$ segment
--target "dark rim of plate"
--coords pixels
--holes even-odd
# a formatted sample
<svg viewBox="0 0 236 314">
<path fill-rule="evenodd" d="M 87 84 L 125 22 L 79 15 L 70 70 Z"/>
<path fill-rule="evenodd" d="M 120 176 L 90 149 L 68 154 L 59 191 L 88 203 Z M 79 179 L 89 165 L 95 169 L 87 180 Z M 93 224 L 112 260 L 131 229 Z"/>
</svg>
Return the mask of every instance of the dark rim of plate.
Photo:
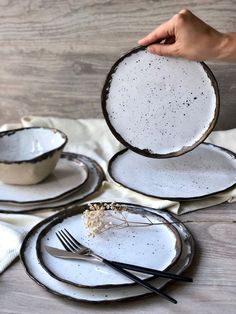
<svg viewBox="0 0 236 314">
<path fill-rule="evenodd" d="M 66 159 L 69 161 L 78 162 L 82 164 L 86 172 L 86 177 L 84 181 L 79 184 L 75 187 L 60 194 L 55 197 L 53 197 L 41 200 L 27 201 L 6 200 L 0 200 L 0 202 L 6 203 L 19 204 L 29 204 L 46 203 L 51 201 L 55 201 L 65 197 L 66 196 L 74 192 L 84 184 L 85 184 L 88 179 L 88 169 L 87 165 L 83 162 L 82 162 L 78 156 L 71 156 L 71 154 L 66 153 L 62 153 L 60 157 L 60 159 Z M 49 206 L 50 208 L 50 203 Z"/>
<path fill-rule="evenodd" d="M 105 80 L 101 95 L 101 101 L 103 114 L 107 124 L 111 131 L 118 141 L 131 150 L 139 154 L 152 158 L 167 158 L 176 157 L 188 152 L 192 150 L 205 140 L 208 135 L 210 134 L 217 122 L 219 114 L 220 106 L 220 97 L 218 84 L 215 77 L 210 69 L 204 62 L 200 62 L 203 68 L 211 82 L 212 86 L 213 86 L 216 98 L 216 106 L 214 114 L 214 117 L 209 125 L 207 130 L 204 133 L 193 145 L 189 146 L 183 146 L 180 150 L 170 153 L 164 154 L 150 153 L 148 149 L 141 149 L 137 147 L 133 146 L 124 139 L 116 130 L 110 122 L 109 115 L 106 109 L 106 103 L 108 96 L 110 87 L 112 80 L 112 76 L 116 71 L 120 63 L 127 57 L 142 50 L 146 50 L 146 47 L 137 47 L 134 48 L 117 60 L 111 68 Z"/>
<path fill-rule="evenodd" d="M 124 298 L 113 300 L 94 301 L 77 298 L 71 296 L 67 296 L 48 287 L 37 279 L 31 273 L 29 268 L 28 268 L 24 252 L 27 249 L 28 241 L 37 231 L 38 229 L 57 218 L 66 211 L 69 212 L 74 209 L 67 209 L 54 215 L 47 218 L 40 222 L 30 230 L 24 239 L 20 249 L 20 254 L 19 252 L 20 259 L 25 268 L 27 275 L 40 286 L 49 292 L 57 296 L 62 297 L 68 300 L 79 302 L 99 304 L 114 303 L 127 301 L 143 298 L 143 299 L 150 296 L 153 296 L 153 293 L 146 292 L 146 294 Z M 186 226 L 169 212 L 165 210 L 161 210 L 155 209 L 156 212 L 160 214 L 164 213 L 168 215 L 168 219 L 177 226 L 185 233 L 185 238 L 181 241 L 188 244 L 191 250 L 186 257 L 188 260 L 178 273 L 179 274 L 183 273 L 191 264 L 193 259 L 195 250 L 195 246 L 193 237 Z M 119 203 L 121 204 L 133 206 L 140 207 L 152 212 L 154 209 L 149 207 L 143 206 L 127 203 Z M 169 285 L 173 281 L 169 280 L 161 287 L 163 288 Z"/>
<path fill-rule="evenodd" d="M 68 141 L 68 137 L 61 131 L 55 128 L 37 127 L 28 127 L 30 128 L 24 127 L 26 128 L 22 128 L 16 129 L 0 132 L 0 138 L 1 138 L 5 136 L 11 136 L 15 134 L 16 133 L 26 130 L 38 129 L 41 130 L 41 129 L 51 131 L 55 133 L 59 133 L 64 141 L 59 147 L 52 149 L 31 159 L 27 160 L 12 161 L 4 160 L 0 160 L 0 163 L 5 164 L 13 164 L 32 163 L 36 163 L 48 158 L 50 158 L 56 152 L 62 150 Z"/>
<path fill-rule="evenodd" d="M 111 178 L 116 182 L 124 187 L 141 194 L 147 196 L 156 198 L 160 199 L 176 201 L 182 201 L 197 200 L 216 195 L 220 193 L 229 191 L 235 187 L 236 186 L 236 182 L 232 185 L 222 190 L 215 192 L 195 197 L 187 197 L 189 198 L 183 197 L 163 197 L 159 195 L 155 195 L 144 193 L 135 189 L 131 188 L 128 186 L 116 180 L 112 173 L 112 169 L 113 163 L 116 159 L 119 156 L 127 152 L 129 148 L 126 148 L 116 153 L 110 160 L 108 164 L 108 172 Z M 204 142 L 200 145 L 204 145 L 216 147 L 218 149 L 223 151 L 235 159 L 236 159 L 236 154 L 233 152 L 227 149 L 221 147 L 214 144 Z"/>
<path fill-rule="evenodd" d="M 84 200 L 88 197 L 90 196 L 98 190 L 105 179 L 105 175 L 102 168 L 101 167 L 97 162 L 89 157 L 82 155 L 74 153 L 67 152 L 63 152 L 61 156 L 61 158 L 70 158 L 75 160 L 79 160 L 87 167 L 88 171 L 88 175 L 86 180 L 79 186 L 67 192 L 68 194 L 68 196 L 76 192 L 81 186 L 82 185 L 87 183 L 89 175 L 89 167 L 86 163 L 92 163 L 96 171 L 98 177 L 98 181 L 94 188 L 85 196 L 81 198 L 79 198 L 66 204 L 57 206 L 53 206 L 53 203 L 51 203 L 42 207 L 37 208 L 37 207 L 31 209 L 14 211 L 15 210 L 4 210 L 0 208 L 0 213 L 20 214 L 39 211 L 48 210 L 48 209 L 53 210 L 58 210 L 67 208 L 68 206 L 72 206 L 79 202 Z M 67 196 L 67 195 L 59 195 L 61 196 L 57 198 L 53 198 L 53 200 L 57 201 Z M 0 199 L 0 202 L 6 203 L 10 203 L 14 204 L 13 201 L 1 201 Z M 23 203 L 19 203 L 22 205 L 25 204 L 27 205 L 31 203 L 36 204 L 35 200 L 34 202 Z M 45 200 L 45 205 L 48 201 L 49 200 Z"/>
<path fill-rule="evenodd" d="M 86 204 L 69 213 L 63 213 L 59 218 L 55 219 L 46 226 L 40 233 L 37 240 L 36 245 L 37 259 L 38 257 L 39 262 L 46 272 L 47 272 L 54 278 L 58 280 L 72 285 L 78 287 L 84 288 L 99 289 L 128 286 L 132 285 L 136 285 L 136 283 L 115 284 L 93 285 L 94 286 L 89 285 L 77 284 L 71 281 L 61 278 L 54 273 L 50 268 L 51 267 L 46 266 L 42 255 L 41 244 L 42 239 L 47 233 L 51 228 L 58 224 L 63 222 L 63 220 L 68 218 L 82 213 L 88 208 L 88 204 Z M 172 225 L 168 223 L 168 221 L 159 215 L 148 212 L 148 215 L 161 217 L 162 220 L 175 236 L 176 240 L 176 244 L 175 248 L 176 250 L 176 254 L 169 266 L 162 271 L 166 271 L 175 265 L 178 259 L 182 252 L 182 248 L 180 236 L 176 230 Z M 134 213 L 142 215 L 145 211 L 145 209 L 139 207 L 134 209 L 133 206 L 128 205 L 127 210 Z M 143 281 L 148 281 L 151 279 L 158 277 L 153 275 Z M 111 204 L 108 201 L 107 204 Z M 105 202 L 100 202 L 103 203 Z"/>
</svg>

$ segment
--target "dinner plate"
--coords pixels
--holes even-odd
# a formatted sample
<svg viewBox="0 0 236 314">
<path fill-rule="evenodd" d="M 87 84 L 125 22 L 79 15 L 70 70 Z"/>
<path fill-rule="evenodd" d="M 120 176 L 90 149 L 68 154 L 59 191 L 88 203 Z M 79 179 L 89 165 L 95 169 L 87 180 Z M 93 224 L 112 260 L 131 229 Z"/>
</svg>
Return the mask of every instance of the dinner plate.
<svg viewBox="0 0 236 314">
<path fill-rule="evenodd" d="M 203 143 L 187 154 L 177 157 L 169 159 L 154 159 L 144 157 L 126 149 L 119 152 L 113 156 L 109 163 L 108 171 L 112 179 L 122 185 L 140 193 L 150 196 L 164 199 L 181 200 L 197 199 L 213 195 L 217 193 L 225 191 L 235 186 L 236 180 L 236 155 L 232 152 L 212 144 Z"/>
<path fill-rule="evenodd" d="M 73 158 L 84 163 L 88 169 L 88 178 L 85 183 L 72 193 L 67 196 L 63 198 L 49 203 L 29 204 L 18 204 L 4 203 L 0 203 L 0 213 L 24 213 L 50 209 L 55 210 L 66 208 L 73 206 L 77 203 L 82 201 L 86 198 L 91 195 L 99 189 L 105 177 L 104 173 L 102 169 L 98 163 L 92 159 L 86 156 L 73 153 L 63 153 L 61 157 Z"/>
<path fill-rule="evenodd" d="M 39 234 L 45 226 L 56 218 L 61 214 L 59 213 L 42 221 L 34 227 L 31 230 L 26 236 L 21 247 L 20 254 L 21 260 L 27 273 L 37 284 L 54 294 L 65 297 L 72 300 L 90 302 L 96 303 L 118 301 L 136 298 L 139 298 L 144 295 L 151 294 L 146 289 L 138 285 L 130 285 L 126 287 L 117 287 L 106 289 L 95 289 L 75 287 L 75 286 L 57 280 L 49 275 L 42 267 L 38 261 L 36 250 L 36 242 Z M 184 225 L 168 212 L 161 210 L 154 210 L 146 207 L 136 206 L 156 213 L 174 225 L 179 234 L 181 239 L 182 251 L 180 256 L 175 265 L 169 271 L 179 274 L 183 273 L 191 264 L 194 252 L 194 242 L 190 233 Z M 149 281 L 156 287 L 160 289 L 172 280 L 161 278 L 156 278 Z M 66 211 L 69 213 L 80 209 L 74 208 Z"/>
<path fill-rule="evenodd" d="M 66 228 L 79 242 L 93 250 L 97 254 L 107 259 L 160 270 L 167 270 L 176 262 L 181 252 L 181 241 L 178 233 L 175 228 L 159 215 L 148 212 L 139 207 L 132 205 L 127 206 L 124 214 L 130 226 L 126 228 L 112 228 L 94 237 L 89 234 L 82 212 L 88 209 L 89 205 L 84 205 L 74 212 L 64 213 L 47 225 L 39 235 L 36 245 L 37 255 L 42 267 L 53 277 L 64 282 L 70 283 L 76 286 L 95 288 L 106 288 L 119 285 L 123 285 L 134 284 L 131 280 L 102 263 L 93 263 L 87 261 L 69 260 L 61 259 L 53 256 L 48 253 L 45 247 L 50 246 L 65 249 L 57 238 L 56 232 Z M 107 210 L 106 213 L 110 222 L 114 224 L 120 223 L 121 215 L 111 210 Z M 136 275 L 142 279 L 150 278 L 153 275 L 145 275 L 140 273 Z"/>
<path fill-rule="evenodd" d="M 105 82 L 102 93 L 102 107 L 104 116 L 109 127 L 116 138 L 124 145 L 135 152 L 150 157 L 165 158 L 181 155 L 191 150 L 198 145 L 209 135 L 217 121 L 219 110 L 219 92 L 216 80 L 208 67 L 203 63 L 155 55 L 150 53 L 143 47 L 139 47 L 132 50 L 120 58 L 112 67 Z"/>
<path fill-rule="evenodd" d="M 8 185 L 0 182 L 0 202 L 4 202 L 18 204 L 33 204 L 54 201 L 71 193 L 76 190 L 87 180 L 88 176 L 88 170 L 86 164 L 77 158 L 75 158 L 72 156 L 63 154 L 59 160 L 53 173 L 42 182 L 37 184 L 24 186 L 18 185 Z"/>
</svg>

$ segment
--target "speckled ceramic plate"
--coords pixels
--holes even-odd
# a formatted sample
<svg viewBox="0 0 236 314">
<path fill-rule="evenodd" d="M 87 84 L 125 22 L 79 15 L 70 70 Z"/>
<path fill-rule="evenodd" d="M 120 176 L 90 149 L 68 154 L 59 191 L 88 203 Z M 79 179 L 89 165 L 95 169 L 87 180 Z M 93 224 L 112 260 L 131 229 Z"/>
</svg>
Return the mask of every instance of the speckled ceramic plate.
<svg viewBox="0 0 236 314">
<path fill-rule="evenodd" d="M 89 232 L 85 225 L 85 221 L 81 212 L 88 209 L 88 205 L 84 205 L 75 212 L 69 214 L 65 213 L 45 227 L 45 228 L 40 234 L 36 246 L 38 258 L 43 268 L 53 277 L 64 282 L 70 283 L 76 286 L 95 288 L 106 288 L 118 285 L 124 285 L 133 284 L 133 281 L 115 271 L 111 268 L 101 263 L 93 263 L 86 261 L 70 260 L 60 259 L 49 254 L 45 248 L 47 245 L 63 249 L 63 247 L 56 235 L 57 232 L 64 228 L 70 231 L 79 242 L 90 248 L 96 253 L 105 258 L 115 261 L 123 262 L 160 270 L 166 270 L 174 264 L 180 255 L 181 251 L 181 241 L 176 229 L 160 216 L 156 214 L 149 213 L 139 207 L 130 205 L 125 212 L 126 218 L 132 226 L 127 228 L 119 229 L 114 228 L 107 231 L 94 237 L 89 236 Z M 152 275 L 137 274 L 137 276 L 143 279 L 152 277 Z M 119 218 L 121 217 L 110 210 L 106 212 Z M 110 218 L 113 223 L 117 223 L 117 220 Z M 146 224 L 141 227 L 141 223 Z M 152 225 L 146 225 L 151 223 L 152 221 Z"/>
<path fill-rule="evenodd" d="M 109 173 L 113 180 L 126 187 L 149 196 L 161 198 L 165 199 L 182 200 L 196 199 L 209 196 L 224 191 L 235 186 L 236 180 L 236 155 L 229 151 L 211 144 L 203 143 L 195 149 L 187 154 L 175 158 L 167 159 L 157 159 L 147 158 L 137 154 L 129 150 L 124 150 L 113 156 L 109 164 Z"/>
<path fill-rule="evenodd" d="M 203 63 L 158 56 L 150 53 L 142 47 L 134 49 L 119 59 L 112 67 L 107 77 L 102 93 L 102 107 L 105 119 L 115 137 L 124 145 L 137 153 L 150 157 L 164 158 L 181 155 L 191 150 L 203 141 L 211 131 L 216 123 L 219 111 L 219 93 L 217 83 L 210 69 Z"/>
<path fill-rule="evenodd" d="M 63 153 L 61 157 L 75 158 L 81 161 L 87 166 L 88 170 L 88 178 L 85 183 L 72 193 L 65 197 L 59 200 L 54 200 L 53 202 L 40 204 L 18 204 L 4 203 L 0 203 L 0 213 L 26 213 L 30 212 L 46 210 L 50 209 L 54 210 L 58 210 L 66 208 L 73 206 L 79 202 L 83 201 L 83 200 L 97 191 L 100 187 L 105 177 L 104 173 L 102 169 L 97 162 L 86 156 L 72 153 Z"/>
<path fill-rule="evenodd" d="M 50 292 L 54 294 L 78 301 L 91 302 L 96 303 L 118 301 L 129 299 L 138 298 L 144 295 L 151 294 L 146 289 L 138 285 L 130 285 L 126 287 L 117 287 L 106 289 L 95 289 L 75 287 L 75 286 L 59 281 L 49 275 L 42 267 L 38 261 L 36 251 L 36 243 L 38 236 L 48 223 L 60 216 L 57 214 L 50 217 L 41 222 L 28 233 L 23 242 L 20 252 L 20 257 L 28 275 L 38 284 Z M 162 210 L 152 210 L 152 209 L 140 206 L 140 208 L 156 213 L 174 225 L 181 238 L 182 252 L 176 264 L 169 271 L 179 274 L 183 273 L 190 265 L 194 254 L 194 244 L 192 236 L 183 224 L 179 222 L 176 218 L 169 213 Z M 149 281 L 159 289 L 164 287 L 170 280 L 162 278 L 156 278 Z M 69 213 L 78 212 L 78 208 L 74 208 L 66 211 Z"/>
<path fill-rule="evenodd" d="M 88 169 L 85 163 L 75 157 L 68 155 L 62 155 L 57 164 L 55 169 L 51 175 L 42 182 L 37 184 L 24 186 L 16 185 L 9 185 L 0 183 L 0 202 L 7 202 L 19 204 L 32 204 L 49 202 L 54 201 L 66 196 L 71 193 L 78 189 L 88 178 Z"/>
</svg>

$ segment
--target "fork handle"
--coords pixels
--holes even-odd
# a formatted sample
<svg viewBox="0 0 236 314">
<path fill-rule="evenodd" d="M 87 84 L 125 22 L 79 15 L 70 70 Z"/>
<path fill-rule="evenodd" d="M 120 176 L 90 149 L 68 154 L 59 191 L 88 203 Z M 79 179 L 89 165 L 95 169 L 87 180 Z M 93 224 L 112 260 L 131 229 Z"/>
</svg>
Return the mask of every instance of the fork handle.
<svg viewBox="0 0 236 314">
<path fill-rule="evenodd" d="M 177 303 L 177 301 L 168 295 L 156 288 L 150 284 L 137 277 L 124 269 L 122 267 L 118 266 L 113 262 L 102 258 L 102 262 L 107 265 L 114 269 L 125 276 L 144 287 L 150 291 L 162 297 L 175 304 Z"/>
<path fill-rule="evenodd" d="M 112 261 L 112 263 L 119 267 L 143 273 L 149 274 L 156 275 L 159 277 L 160 277 L 177 280 L 181 281 L 192 282 L 193 282 L 192 278 L 187 277 L 164 271 L 160 271 L 155 269 L 152 269 L 140 266 L 123 263 L 114 261 Z"/>
</svg>

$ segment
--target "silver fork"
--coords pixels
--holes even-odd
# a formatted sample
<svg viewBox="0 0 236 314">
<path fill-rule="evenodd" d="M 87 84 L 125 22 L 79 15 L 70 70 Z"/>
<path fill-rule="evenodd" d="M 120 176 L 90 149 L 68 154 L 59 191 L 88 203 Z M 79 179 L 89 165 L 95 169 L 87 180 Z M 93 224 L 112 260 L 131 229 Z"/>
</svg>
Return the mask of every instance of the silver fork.
<svg viewBox="0 0 236 314">
<path fill-rule="evenodd" d="M 95 257 L 90 256 L 92 255 L 85 255 L 91 251 L 91 250 L 86 247 L 80 243 L 65 229 L 65 231 L 60 231 L 60 236 L 58 232 L 57 236 L 66 250 L 67 252 L 71 252 L 72 253 L 71 258 L 82 259 L 86 259 L 98 261 L 99 260 Z M 192 278 L 165 271 L 162 271 L 131 264 L 123 263 L 115 261 L 110 261 L 114 264 L 119 267 L 138 272 L 143 273 L 149 274 L 164 278 L 170 279 L 187 282 L 193 282 Z M 57 250 L 57 254 L 62 254 L 56 249 L 47 247 L 51 254 L 55 254 L 55 250 Z M 78 253 L 74 256 L 73 258 L 73 253 Z M 68 243 L 68 238 L 68 236 L 70 240 Z M 71 246 L 71 241 L 73 244 L 73 246 Z M 68 255 L 63 258 L 69 257 Z M 64 233 L 66 232 L 67 234 Z M 67 245 L 66 243 L 67 240 Z"/>
<path fill-rule="evenodd" d="M 56 235 L 66 250 L 74 253 L 78 253 L 83 255 L 90 256 L 94 258 L 112 268 L 130 279 L 135 282 L 144 287 L 150 291 L 162 297 L 175 304 L 177 303 L 177 301 L 168 295 L 158 289 L 147 282 L 132 274 L 123 268 L 112 261 L 110 261 L 96 254 L 90 249 L 83 245 L 79 242 L 65 229 L 60 231 L 56 232 Z"/>
</svg>

